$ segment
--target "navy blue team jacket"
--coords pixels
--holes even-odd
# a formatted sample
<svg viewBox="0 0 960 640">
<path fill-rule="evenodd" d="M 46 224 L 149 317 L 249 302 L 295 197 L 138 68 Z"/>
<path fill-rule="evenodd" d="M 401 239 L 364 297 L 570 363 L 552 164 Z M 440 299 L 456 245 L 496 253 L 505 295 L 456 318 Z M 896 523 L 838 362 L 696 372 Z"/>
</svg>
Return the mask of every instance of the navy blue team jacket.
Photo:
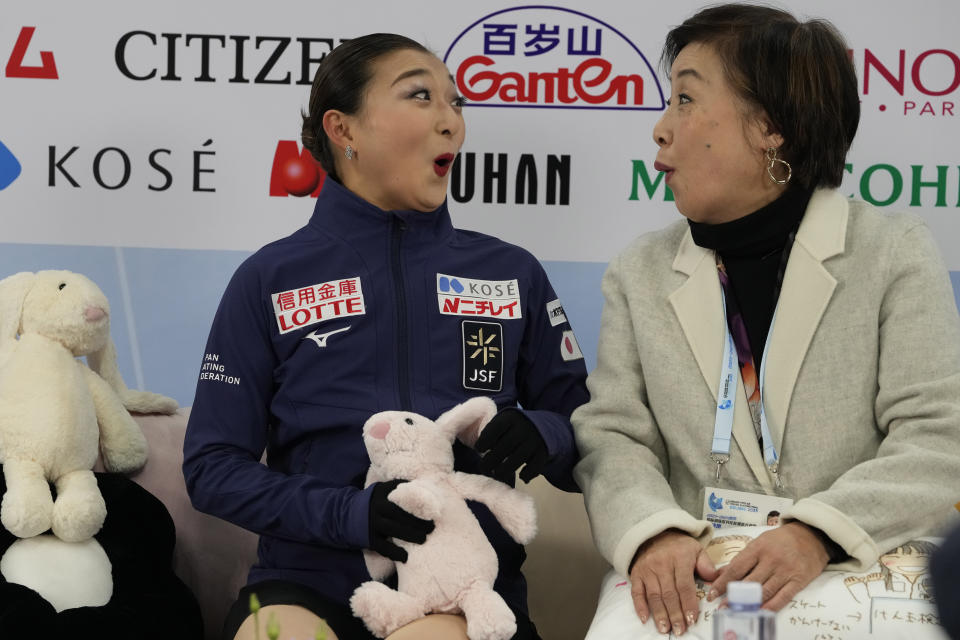
<svg viewBox="0 0 960 640">
<path fill-rule="evenodd" d="M 260 534 L 257 562 L 248 580 L 282 579 L 307 584 L 337 602 L 346 603 L 355 588 L 369 577 L 360 550 L 368 546 L 369 489 L 362 489 L 369 462 L 360 433 L 369 415 L 382 410 L 408 410 L 433 418 L 471 396 L 489 395 L 501 409 L 519 404 L 546 441 L 551 460 L 545 476 L 559 488 L 577 491 L 571 473 L 577 455 L 568 415 L 587 399 L 585 364 L 562 308 L 540 264 L 529 252 L 484 234 L 453 229 L 446 204 L 432 212 L 382 211 L 328 178 L 308 224 L 290 236 L 263 247 L 240 266 L 225 291 L 210 332 L 185 440 L 183 472 L 194 507 Z M 525 556 L 483 505 L 470 503 L 501 559 L 496 589 L 512 607 L 526 612 L 526 586 L 519 569 Z M 457 442 L 455 453 L 457 470 L 477 473 L 478 454 Z"/>
</svg>

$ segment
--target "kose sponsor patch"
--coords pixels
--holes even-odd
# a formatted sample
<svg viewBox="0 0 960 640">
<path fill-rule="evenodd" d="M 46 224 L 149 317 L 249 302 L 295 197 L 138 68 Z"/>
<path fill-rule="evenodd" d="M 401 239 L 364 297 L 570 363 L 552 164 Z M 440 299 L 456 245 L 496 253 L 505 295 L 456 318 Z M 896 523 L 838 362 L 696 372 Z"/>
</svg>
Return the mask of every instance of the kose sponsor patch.
<svg viewBox="0 0 960 640">
<path fill-rule="evenodd" d="M 502 319 L 522 319 L 522 310 L 517 279 L 498 281 L 480 280 L 437 273 L 437 295 L 440 314 L 464 316 L 479 316 Z"/>
</svg>

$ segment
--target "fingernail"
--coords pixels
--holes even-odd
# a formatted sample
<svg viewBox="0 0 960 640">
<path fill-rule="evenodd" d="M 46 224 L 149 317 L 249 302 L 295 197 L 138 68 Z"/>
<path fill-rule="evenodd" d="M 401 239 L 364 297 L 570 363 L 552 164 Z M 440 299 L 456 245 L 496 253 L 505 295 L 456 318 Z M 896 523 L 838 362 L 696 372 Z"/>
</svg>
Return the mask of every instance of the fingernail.
<svg viewBox="0 0 960 640">
<path fill-rule="evenodd" d="M 719 592 L 715 589 L 711 589 L 707 597 L 707 600 L 710 601 L 714 600 L 719 594 Z"/>
<path fill-rule="evenodd" d="M 668 633 L 670 627 L 669 625 L 666 621 L 662 620 L 658 623 L 658 627 L 661 633 Z"/>
<path fill-rule="evenodd" d="M 675 636 L 679 636 L 683 634 L 683 630 L 679 624 L 674 624 L 673 627 L 673 632 Z"/>
<path fill-rule="evenodd" d="M 696 614 L 693 612 L 688 612 L 686 615 L 686 619 L 688 626 L 692 626 L 695 624 L 696 618 Z"/>
<path fill-rule="evenodd" d="M 645 615 L 641 615 L 640 618 L 642 624 L 646 624 L 648 617 Z"/>
</svg>

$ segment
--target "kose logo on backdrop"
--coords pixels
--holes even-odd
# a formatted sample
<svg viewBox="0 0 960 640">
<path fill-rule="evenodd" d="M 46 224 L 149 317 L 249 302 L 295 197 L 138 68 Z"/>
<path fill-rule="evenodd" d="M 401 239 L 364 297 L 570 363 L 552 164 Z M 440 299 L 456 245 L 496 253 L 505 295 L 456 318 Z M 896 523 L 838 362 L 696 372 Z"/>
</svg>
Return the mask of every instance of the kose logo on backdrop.
<svg viewBox="0 0 960 640">
<path fill-rule="evenodd" d="M 20 174 L 22 169 L 20 163 L 10 150 L 0 141 L 0 190 L 4 189 L 14 182 Z"/>
<path fill-rule="evenodd" d="M 321 190 L 326 177 L 326 173 L 306 148 L 301 149 L 296 141 L 288 140 L 280 140 L 277 145 L 274 155 L 270 179 L 269 196 L 284 197 L 291 195 L 299 197 L 310 195 L 317 198 Z"/>
<path fill-rule="evenodd" d="M 956 93 L 960 85 L 960 56 L 956 51 L 940 48 L 933 48 L 922 51 L 867 49 L 849 51 L 857 68 L 862 70 L 862 95 L 865 109 L 868 104 L 882 112 L 887 111 L 891 101 L 895 101 L 893 112 L 906 115 L 951 117 L 957 115 Z"/>
<path fill-rule="evenodd" d="M 158 33 L 142 30 L 134 30 L 121 35 L 115 47 L 115 62 L 119 71 L 129 79 L 140 81 L 146 80 L 212 82 L 222 81 L 247 84 L 292 84 L 295 75 L 297 85 L 311 85 L 317 64 L 335 47 L 335 39 L 322 37 L 302 37 L 180 33 Z M 340 37 L 338 44 L 347 40 Z"/>
<path fill-rule="evenodd" d="M 81 180 L 90 175 L 98 186 L 109 191 L 127 187 L 132 178 L 146 176 L 146 180 L 138 180 L 139 184 L 146 182 L 147 190 L 161 192 L 170 189 L 176 181 L 168 163 L 174 153 L 173 149 L 161 148 L 153 149 L 144 157 L 115 146 L 110 146 L 95 150 L 83 149 L 78 146 L 63 146 L 49 145 L 48 150 L 48 187 L 69 186 L 73 188 L 82 188 Z M 192 151 L 191 175 L 193 192 L 215 192 L 216 188 L 212 184 L 212 175 L 216 172 L 211 163 L 216 153 L 212 148 L 213 140 L 208 138 L 199 148 Z"/>
<path fill-rule="evenodd" d="M 578 11 L 558 7 L 532 6 L 498 11 L 479 19 L 458 35 L 444 56 L 444 61 L 454 73 L 459 88 L 472 106 L 660 110 L 664 108 L 663 94 L 656 74 L 644 55 L 629 39 L 611 25 Z"/>
<path fill-rule="evenodd" d="M 36 29 L 32 26 L 23 26 L 20 31 L 5 68 L 5 76 L 12 78 L 58 79 L 58 74 L 54 54 L 50 51 L 39 51 L 41 63 L 39 66 L 25 65 L 24 60 L 27 55 L 28 49 Z"/>
</svg>

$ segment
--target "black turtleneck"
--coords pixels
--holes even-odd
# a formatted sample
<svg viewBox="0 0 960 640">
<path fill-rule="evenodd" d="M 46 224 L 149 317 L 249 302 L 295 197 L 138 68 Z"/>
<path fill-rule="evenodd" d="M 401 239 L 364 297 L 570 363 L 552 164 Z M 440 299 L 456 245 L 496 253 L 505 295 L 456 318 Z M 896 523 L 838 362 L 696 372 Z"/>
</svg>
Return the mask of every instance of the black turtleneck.
<svg viewBox="0 0 960 640">
<path fill-rule="evenodd" d="M 717 251 L 722 259 L 746 327 L 757 371 L 776 304 L 777 275 L 788 236 L 798 227 L 811 196 L 810 191 L 797 187 L 789 189 L 773 202 L 750 214 L 727 223 L 709 224 L 689 221 L 693 240 L 698 246 Z"/>
</svg>

